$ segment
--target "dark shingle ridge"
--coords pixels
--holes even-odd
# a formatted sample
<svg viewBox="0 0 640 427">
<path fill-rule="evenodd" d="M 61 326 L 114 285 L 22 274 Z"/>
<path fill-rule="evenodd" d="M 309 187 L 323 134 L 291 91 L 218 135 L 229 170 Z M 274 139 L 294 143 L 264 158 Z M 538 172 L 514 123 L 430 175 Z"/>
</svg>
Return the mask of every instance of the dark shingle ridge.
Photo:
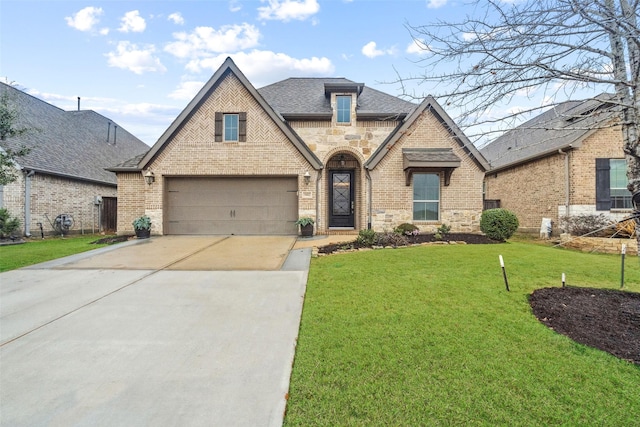
<svg viewBox="0 0 640 427">
<path fill-rule="evenodd" d="M 332 111 L 329 98 L 325 94 L 324 84 L 358 84 L 354 81 L 340 77 L 292 77 L 261 88 L 257 90 L 271 106 L 282 116 L 308 114 L 331 115 Z M 387 116 L 391 117 L 409 114 L 417 105 L 369 87 L 365 85 L 359 97 L 355 112 L 370 115 Z"/>
<path fill-rule="evenodd" d="M 148 150 L 149 146 L 110 119 L 94 111 L 89 110 L 67 111 L 61 109 L 11 86 L 0 82 L 0 90 L 8 92 L 10 105 L 18 111 L 16 126 L 29 129 L 27 133 L 4 140 L 0 143 L 3 148 L 17 149 L 23 146 L 30 148 L 30 153 L 17 161 L 23 169 L 39 171 L 44 173 L 109 184 L 116 184 L 116 175 L 104 169 L 122 162 Z"/>
</svg>

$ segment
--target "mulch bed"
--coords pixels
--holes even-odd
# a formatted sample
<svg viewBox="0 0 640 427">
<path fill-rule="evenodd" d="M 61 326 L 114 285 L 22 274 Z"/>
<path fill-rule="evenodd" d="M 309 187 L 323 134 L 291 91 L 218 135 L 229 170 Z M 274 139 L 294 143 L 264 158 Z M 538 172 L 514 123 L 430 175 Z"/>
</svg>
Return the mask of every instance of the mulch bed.
<svg viewBox="0 0 640 427">
<path fill-rule="evenodd" d="M 91 242 L 91 244 L 113 244 L 127 241 L 135 237 L 134 235 L 122 235 L 118 236 L 110 236 Z"/>
<path fill-rule="evenodd" d="M 423 234 L 407 237 L 408 244 L 410 245 L 431 243 L 438 244 L 448 244 L 452 243 L 465 244 L 495 244 L 503 242 L 493 240 L 484 235 L 471 233 L 448 233 L 440 239 L 436 239 L 433 234 Z M 318 254 L 329 254 L 340 251 L 360 249 L 367 247 L 366 245 L 362 245 L 355 241 L 350 242 L 336 243 L 323 246 L 318 248 Z"/>
<path fill-rule="evenodd" d="M 605 351 L 627 361 L 640 365 L 640 294 L 615 290 L 573 287 L 547 288 L 536 290 L 530 297 L 530 303 L 534 314 L 541 322 L 555 331 L 566 336 L 579 343 Z"/>
</svg>

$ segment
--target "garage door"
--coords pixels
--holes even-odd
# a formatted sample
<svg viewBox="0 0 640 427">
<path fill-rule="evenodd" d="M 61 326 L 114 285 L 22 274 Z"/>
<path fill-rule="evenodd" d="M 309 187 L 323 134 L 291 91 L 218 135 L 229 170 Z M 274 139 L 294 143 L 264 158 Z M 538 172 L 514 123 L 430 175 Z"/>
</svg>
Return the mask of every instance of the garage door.
<svg viewBox="0 0 640 427">
<path fill-rule="evenodd" d="M 288 235 L 297 234 L 296 222 L 298 213 L 297 178 L 283 177 L 221 178 L 217 177 L 185 177 L 166 179 L 165 210 L 165 234 L 210 235 L 214 234 L 257 235 Z"/>
</svg>

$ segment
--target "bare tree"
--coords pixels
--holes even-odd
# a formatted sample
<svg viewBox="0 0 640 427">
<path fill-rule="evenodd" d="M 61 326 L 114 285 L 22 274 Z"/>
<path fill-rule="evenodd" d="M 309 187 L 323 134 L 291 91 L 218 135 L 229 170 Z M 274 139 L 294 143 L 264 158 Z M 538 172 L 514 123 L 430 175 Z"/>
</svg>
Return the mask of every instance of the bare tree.
<svg viewBox="0 0 640 427">
<path fill-rule="evenodd" d="M 627 164 L 628 187 L 633 195 L 636 215 L 640 215 L 640 138 L 638 122 L 640 115 L 640 34 L 638 10 L 640 0 L 526 0 L 513 2 L 486 0 L 479 5 L 469 5 L 475 12 L 457 22 L 438 22 L 417 26 L 408 26 L 416 43 L 427 51 L 424 59 L 418 63 L 423 67 L 420 75 L 399 79 L 403 83 L 412 80 L 435 83 L 442 92 L 437 97 L 446 105 L 453 105 L 461 111 L 457 122 L 463 127 L 517 119 L 519 114 L 528 113 L 566 100 L 580 89 L 591 89 L 592 93 L 611 92 L 617 110 Z M 507 105 L 516 96 L 524 93 L 542 95 L 552 102 L 494 119 L 487 114 L 495 107 Z"/>
</svg>

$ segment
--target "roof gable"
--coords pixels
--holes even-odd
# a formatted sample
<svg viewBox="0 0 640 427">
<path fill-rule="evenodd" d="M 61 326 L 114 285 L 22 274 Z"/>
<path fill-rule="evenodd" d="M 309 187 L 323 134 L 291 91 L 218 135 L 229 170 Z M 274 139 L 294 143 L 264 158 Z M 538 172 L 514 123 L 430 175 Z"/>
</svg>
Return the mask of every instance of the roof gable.
<svg viewBox="0 0 640 427">
<path fill-rule="evenodd" d="M 432 96 L 427 96 L 422 103 L 416 107 L 384 141 L 365 164 L 366 169 L 374 169 L 390 150 L 402 137 L 405 133 L 421 116 L 424 112 L 429 111 L 445 128 L 458 144 L 477 165 L 483 170 L 488 170 L 489 166 L 485 159 L 467 137 L 458 127 Z"/>
<path fill-rule="evenodd" d="M 8 92 L 10 105 L 18 110 L 17 126 L 29 129 L 26 133 L 6 139 L 1 144 L 3 148 L 18 149 L 23 145 L 30 149 L 29 154 L 20 158 L 18 164 L 23 169 L 71 178 L 115 185 L 117 176 L 104 169 L 150 149 L 147 145 L 110 119 L 90 110 L 72 111 L 65 111 L 4 83 L 0 83 L 0 90 Z"/>
<path fill-rule="evenodd" d="M 220 67 L 187 106 L 178 116 L 144 157 L 140 161 L 135 168 L 125 166 L 113 168 L 112 170 L 119 171 L 140 170 L 145 169 L 154 158 L 161 152 L 171 139 L 216 89 L 220 82 L 231 72 L 255 99 L 266 113 L 293 144 L 296 148 L 315 169 L 322 169 L 322 163 L 311 151 L 295 132 L 284 122 L 282 118 L 265 100 L 234 63 L 232 59 L 228 57 Z"/>
</svg>

